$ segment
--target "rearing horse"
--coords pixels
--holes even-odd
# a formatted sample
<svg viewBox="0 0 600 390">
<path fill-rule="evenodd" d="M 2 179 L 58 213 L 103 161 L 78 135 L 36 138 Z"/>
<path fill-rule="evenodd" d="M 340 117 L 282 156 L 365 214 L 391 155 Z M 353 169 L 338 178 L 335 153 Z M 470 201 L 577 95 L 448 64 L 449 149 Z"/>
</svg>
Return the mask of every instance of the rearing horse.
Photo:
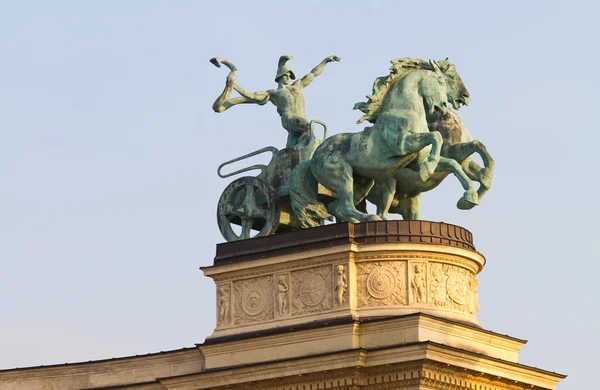
<svg viewBox="0 0 600 390">
<path fill-rule="evenodd" d="M 396 184 L 395 188 L 390 188 L 389 184 L 384 181 L 376 182 L 373 188 L 366 198 L 377 206 L 377 212 L 383 219 L 387 219 L 387 212 L 386 205 L 391 194 L 392 198 L 390 212 L 401 214 L 404 219 L 420 219 L 420 194 L 438 186 L 450 172 L 455 174 L 467 192 L 457 203 L 457 208 L 465 210 L 473 208 L 490 187 L 495 163 L 484 144 L 472 138 L 454 110 L 448 110 L 442 113 L 436 112 L 427 115 L 427 121 L 430 131 L 439 131 L 442 135 L 444 141 L 441 152 L 441 159 L 434 173 L 425 181 L 419 180 L 419 173 L 416 166 L 410 165 L 395 172 L 393 178 Z M 446 77 L 446 89 L 449 101 L 455 110 L 459 109 L 461 105 L 468 105 L 470 101 L 470 96 L 454 65 L 445 60 L 438 63 Z M 425 61 L 409 58 L 402 58 L 391 62 L 397 67 L 427 69 L 430 65 Z M 372 103 L 357 103 L 354 109 L 359 109 L 367 114 L 364 118 L 373 121 L 373 116 L 369 114 L 368 106 Z M 473 153 L 478 153 L 481 157 L 484 164 L 483 168 L 470 158 Z M 471 180 L 480 183 L 477 193 L 473 193 Z M 373 93 L 377 95 L 378 85 L 376 80 Z"/>
<path fill-rule="evenodd" d="M 435 62 L 430 61 L 432 70 L 412 69 L 402 74 L 391 74 L 381 85 L 385 90 L 377 107 L 377 118 L 373 126 L 356 133 L 337 134 L 325 140 L 316 150 L 311 160 L 306 161 L 295 167 L 290 176 L 290 195 L 292 208 L 302 227 L 318 226 L 322 220 L 332 214 L 339 221 L 359 222 L 381 220 L 381 216 L 368 214 L 357 210 L 355 205 L 364 199 L 376 180 L 384 181 L 393 176 L 394 172 L 415 160 L 421 181 L 426 181 L 434 171 L 439 161 L 442 144 L 442 135 L 435 131 L 430 132 L 425 115 L 447 111 L 446 77 Z M 327 206 L 317 200 L 317 189 L 319 183 L 337 194 L 337 198 Z"/>
</svg>

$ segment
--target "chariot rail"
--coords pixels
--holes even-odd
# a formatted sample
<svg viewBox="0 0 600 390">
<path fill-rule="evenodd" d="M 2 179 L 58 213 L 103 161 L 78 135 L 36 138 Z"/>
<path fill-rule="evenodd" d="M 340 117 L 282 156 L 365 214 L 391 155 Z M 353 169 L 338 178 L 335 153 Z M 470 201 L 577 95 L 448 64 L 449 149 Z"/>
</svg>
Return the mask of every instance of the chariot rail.
<svg viewBox="0 0 600 390">
<path fill-rule="evenodd" d="M 238 170 L 230 173 L 224 174 L 221 173 L 222 168 L 226 166 L 234 163 L 266 152 L 272 152 L 271 162 L 275 159 L 279 152 L 277 148 L 270 146 L 263 148 L 258 150 L 225 162 L 220 165 L 217 170 L 218 177 L 225 178 L 230 177 L 235 175 L 254 170 L 260 170 L 262 175 L 266 174 L 266 171 L 268 166 L 263 164 L 257 164 L 244 168 Z"/>
</svg>

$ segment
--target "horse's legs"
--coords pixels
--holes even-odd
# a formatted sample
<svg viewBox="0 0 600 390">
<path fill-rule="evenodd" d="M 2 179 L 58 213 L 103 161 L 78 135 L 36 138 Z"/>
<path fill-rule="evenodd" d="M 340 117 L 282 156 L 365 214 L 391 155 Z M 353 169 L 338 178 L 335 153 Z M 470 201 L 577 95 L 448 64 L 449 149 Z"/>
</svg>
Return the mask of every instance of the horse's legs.
<svg viewBox="0 0 600 390">
<path fill-rule="evenodd" d="M 465 190 L 462 198 L 458 201 L 457 205 L 458 209 L 467 210 L 472 208 L 479 203 L 478 198 L 478 194 L 475 189 L 472 182 L 463 170 L 460 164 L 456 160 L 444 157 L 441 157 L 436 170 L 440 172 L 452 172 L 457 178 Z"/>
<path fill-rule="evenodd" d="M 312 164 L 312 171 L 317 181 L 337 194 L 337 199 L 331 202 L 328 206 L 328 211 L 336 217 L 336 221 L 346 221 L 356 223 L 374 220 L 380 220 L 379 216 L 366 214 L 357 210 L 355 206 L 354 181 L 352 171 L 352 167 L 338 156 L 329 159 L 328 164 L 322 164 L 328 167 L 324 169 L 319 165 Z M 359 185 L 358 193 L 359 201 L 364 197 L 373 184 L 372 182 L 367 186 L 363 185 Z"/>
<path fill-rule="evenodd" d="M 488 168 L 483 168 L 479 166 L 476 162 L 471 160 L 472 159 L 467 159 L 462 165 L 464 171 L 471 179 L 480 183 L 480 185 L 477 191 L 478 195 L 480 199 L 490 188 L 491 182 L 491 177 L 488 176 L 490 170 L 485 170 Z M 489 177 L 489 181 L 487 180 Z"/>
<path fill-rule="evenodd" d="M 484 165 L 483 169 L 477 164 L 473 162 L 476 165 L 474 166 L 469 162 L 465 169 L 465 164 L 463 164 L 463 168 L 467 174 L 472 172 L 476 174 L 477 178 L 471 178 L 481 183 L 481 185 L 487 189 L 491 188 L 491 184 L 493 176 L 493 171 L 496 163 L 487 150 L 484 144 L 481 141 L 475 140 L 470 142 L 449 146 L 445 156 L 454 159 L 461 163 L 469 158 L 474 152 L 480 155 Z"/>
<path fill-rule="evenodd" d="M 426 181 L 435 170 L 440 158 L 440 153 L 443 139 L 440 133 L 436 131 L 425 133 L 408 134 L 401 136 L 400 143 L 401 147 L 400 153 L 403 155 L 420 152 L 424 147 L 431 145 L 431 149 L 427 158 L 424 153 L 419 153 L 419 173 L 422 180 Z"/>
<path fill-rule="evenodd" d="M 396 213 L 401 214 L 404 220 L 416 220 L 420 219 L 420 203 L 421 193 L 413 197 L 402 197 L 398 199 L 398 205 L 389 211 Z"/>
<path fill-rule="evenodd" d="M 393 201 L 396 191 L 397 180 L 393 177 L 389 177 L 384 180 L 378 181 L 378 199 L 376 204 L 377 208 L 377 214 L 384 220 L 388 220 L 388 212 Z"/>
<path fill-rule="evenodd" d="M 366 178 L 362 177 L 358 178 L 354 177 L 354 204 L 357 205 L 363 202 L 373 187 L 375 183 L 374 179 L 370 178 Z"/>
</svg>

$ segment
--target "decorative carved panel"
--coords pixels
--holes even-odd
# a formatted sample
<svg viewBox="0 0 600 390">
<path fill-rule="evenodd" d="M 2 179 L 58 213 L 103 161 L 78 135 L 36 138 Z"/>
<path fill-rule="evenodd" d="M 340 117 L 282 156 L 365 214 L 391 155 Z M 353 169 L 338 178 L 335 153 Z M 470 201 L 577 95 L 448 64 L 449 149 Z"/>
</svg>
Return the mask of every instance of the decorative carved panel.
<svg viewBox="0 0 600 390">
<path fill-rule="evenodd" d="M 358 302 L 359 306 L 379 306 L 402 305 L 406 305 L 406 262 L 402 261 L 391 261 L 387 262 L 379 262 L 357 263 L 358 290 Z"/>
<path fill-rule="evenodd" d="M 249 279 L 234 281 L 235 290 L 234 295 L 234 321 L 236 325 L 260 322 L 270 320 L 274 318 L 274 309 L 272 289 L 272 276 L 267 276 Z"/>
<path fill-rule="evenodd" d="M 231 324 L 231 285 L 228 283 L 221 285 L 217 286 L 217 316 L 216 314 L 217 322 L 217 326 L 227 326 Z"/>
<path fill-rule="evenodd" d="M 470 314 L 474 314 L 479 310 L 478 302 L 477 287 L 479 283 L 471 272 L 463 268 L 447 264 L 437 263 L 430 263 L 429 285 L 430 303 L 434 305 L 462 311 Z"/>
<path fill-rule="evenodd" d="M 281 318 L 289 316 L 290 312 L 290 297 L 289 274 L 281 274 L 275 276 L 273 281 L 274 285 L 273 289 L 274 293 L 275 313 L 275 318 Z"/>
<path fill-rule="evenodd" d="M 330 265 L 297 271 L 292 272 L 292 315 L 300 315 L 310 313 L 320 312 L 332 309 L 334 300 L 333 291 L 333 273 L 332 268 Z"/>
<path fill-rule="evenodd" d="M 334 288 L 335 292 L 335 307 L 347 306 L 349 302 L 348 297 L 348 286 L 349 288 L 348 279 L 348 270 L 346 265 L 341 264 L 334 266 L 334 272 L 335 284 Z"/>
</svg>

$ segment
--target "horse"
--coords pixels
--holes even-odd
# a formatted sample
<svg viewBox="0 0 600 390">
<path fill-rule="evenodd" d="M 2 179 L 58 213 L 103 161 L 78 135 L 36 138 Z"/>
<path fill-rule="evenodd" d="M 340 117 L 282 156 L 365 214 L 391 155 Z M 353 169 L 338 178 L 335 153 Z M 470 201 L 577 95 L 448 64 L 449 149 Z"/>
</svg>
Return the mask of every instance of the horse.
<svg viewBox="0 0 600 390">
<path fill-rule="evenodd" d="M 377 213 L 383 220 L 387 219 L 387 202 L 392 198 L 389 206 L 389 212 L 401 214 L 404 219 L 420 219 L 420 193 L 435 189 L 451 172 L 455 174 L 465 189 L 469 188 L 471 179 L 479 184 L 476 194 L 472 194 L 469 189 L 457 203 L 458 209 L 467 210 L 473 208 L 490 188 L 495 164 L 485 145 L 471 136 L 454 110 L 448 110 L 442 113 L 436 112 L 427 115 L 427 123 L 430 131 L 437 131 L 442 135 L 443 139 L 440 162 L 437 166 L 435 172 L 425 181 L 420 180 L 416 165 L 412 164 L 398 170 L 394 174 L 395 188 L 385 181 L 377 181 L 366 199 L 377 206 Z M 456 111 L 463 105 L 468 105 L 470 101 L 470 96 L 460 77 L 456 71 L 455 65 L 444 60 L 437 62 L 446 76 L 446 89 L 448 100 Z M 397 66 L 412 68 L 429 68 L 429 64 L 424 61 L 407 58 L 391 61 Z M 480 154 L 485 167 L 479 166 L 472 158 L 473 153 Z M 365 112 L 370 111 L 365 107 L 370 103 L 356 103 L 355 108 Z M 374 94 L 377 93 L 378 85 L 377 80 L 374 86 Z M 359 208 L 364 210 L 366 205 L 362 204 Z M 373 120 L 372 115 L 367 118 Z M 461 169 L 456 169 L 459 164 Z"/>
<path fill-rule="evenodd" d="M 365 198 L 377 180 L 388 182 L 396 171 L 415 161 L 421 181 L 425 181 L 433 174 L 439 162 L 443 139 L 438 131 L 429 131 L 426 116 L 438 112 L 444 113 L 449 110 L 446 89 L 446 77 L 435 61 L 430 61 L 431 70 L 413 69 L 397 74 L 393 72 L 381 85 L 382 94 L 378 97 L 377 116 L 374 125 L 356 133 L 342 133 L 329 137 L 316 149 L 312 158 L 297 165 L 290 174 L 290 197 L 292 209 L 299 222 L 301 228 L 317 226 L 331 214 L 339 221 L 360 222 L 382 220 L 380 216 L 357 210 L 355 206 Z M 336 198 L 326 206 L 317 199 L 319 183 L 336 194 Z"/>
</svg>

